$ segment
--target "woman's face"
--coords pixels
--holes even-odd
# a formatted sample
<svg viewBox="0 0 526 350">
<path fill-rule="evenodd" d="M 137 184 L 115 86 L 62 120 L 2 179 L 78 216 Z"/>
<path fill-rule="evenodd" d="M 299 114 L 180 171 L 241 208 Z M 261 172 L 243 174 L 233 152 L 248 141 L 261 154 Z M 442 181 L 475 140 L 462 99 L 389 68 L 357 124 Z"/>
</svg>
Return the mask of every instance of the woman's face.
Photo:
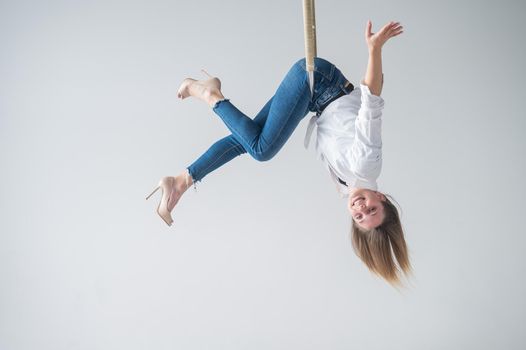
<svg viewBox="0 0 526 350">
<path fill-rule="evenodd" d="M 349 196 L 348 207 L 352 217 L 358 226 L 365 230 L 369 230 L 378 226 L 383 222 L 385 215 L 382 203 L 387 198 L 381 193 L 366 189 L 358 189 L 351 191 Z"/>
</svg>

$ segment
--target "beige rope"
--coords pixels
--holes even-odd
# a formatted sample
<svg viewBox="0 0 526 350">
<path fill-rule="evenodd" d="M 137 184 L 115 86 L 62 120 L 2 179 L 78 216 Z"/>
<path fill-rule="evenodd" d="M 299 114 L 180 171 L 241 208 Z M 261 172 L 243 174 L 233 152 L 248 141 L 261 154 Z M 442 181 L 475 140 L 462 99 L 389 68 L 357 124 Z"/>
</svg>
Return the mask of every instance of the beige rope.
<svg viewBox="0 0 526 350">
<path fill-rule="evenodd" d="M 313 86 L 314 57 L 317 55 L 316 44 L 316 37 L 315 14 L 315 9 L 314 0 L 303 0 L 304 33 L 305 46 L 306 68 L 309 73 L 309 81 L 312 94 Z"/>
</svg>

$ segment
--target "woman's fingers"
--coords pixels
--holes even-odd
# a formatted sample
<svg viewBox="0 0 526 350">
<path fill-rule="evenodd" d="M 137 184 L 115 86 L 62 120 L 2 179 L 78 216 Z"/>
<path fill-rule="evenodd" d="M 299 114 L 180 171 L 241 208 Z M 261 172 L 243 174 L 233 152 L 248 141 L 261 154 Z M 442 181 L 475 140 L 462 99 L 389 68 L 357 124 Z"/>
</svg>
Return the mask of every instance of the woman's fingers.
<svg viewBox="0 0 526 350">
<path fill-rule="evenodd" d="M 400 22 L 396 22 L 392 21 L 384 25 L 378 32 L 373 34 L 374 35 L 378 35 L 378 36 L 382 35 L 386 35 L 388 36 L 392 33 L 396 31 L 401 27 Z M 371 32 L 371 23 L 372 22 L 368 21 L 366 31 L 370 36 Z"/>
<path fill-rule="evenodd" d="M 388 23 L 382 27 L 378 33 L 381 34 L 387 33 L 396 23 L 394 22 L 390 22 Z"/>
<path fill-rule="evenodd" d="M 402 27 L 399 22 L 397 22 L 393 24 L 389 29 L 389 31 L 396 31 L 401 28 L 402 28 Z"/>
<path fill-rule="evenodd" d="M 382 34 L 383 34 L 388 38 L 401 34 L 403 32 L 403 28 L 400 24 L 400 22 L 389 22 L 387 25 L 382 28 Z"/>
<path fill-rule="evenodd" d="M 371 20 L 368 20 L 366 25 L 365 34 L 366 40 L 369 47 L 382 47 L 384 43 L 392 37 L 396 36 L 403 33 L 403 28 L 399 22 L 391 21 L 384 25 L 380 30 L 375 33 L 372 33 L 372 24 Z"/>
<path fill-rule="evenodd" d="M 389 35 L 389 37 L 392 37 L 401 34 L 403 31 L 403 26 L 400 25 L 400 23 L 396 23 L 396 25 L 391 28 L 388 33 Z"/>
</svg>

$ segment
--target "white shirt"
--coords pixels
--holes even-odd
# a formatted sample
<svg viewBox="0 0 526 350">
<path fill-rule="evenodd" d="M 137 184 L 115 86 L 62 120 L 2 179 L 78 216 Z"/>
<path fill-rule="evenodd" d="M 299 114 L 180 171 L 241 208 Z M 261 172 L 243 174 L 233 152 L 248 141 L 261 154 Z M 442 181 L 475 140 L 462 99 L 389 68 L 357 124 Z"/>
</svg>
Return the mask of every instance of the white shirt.
<svg viewBox="0 0 526 350">
<path fill-rule="evenodd" d="M 309 142 L 314 126 L 317 125 L 316 150 L 317 156 L 326 164 L 332 179 L 336 183 L 336 187 L 342 198 L 347 197 L 351 188 L 362 188 L 377 190 L 377 179 L 380 173 L 382 164 L 381 116 L 384 105 L 384 101 L 380 96 L 372 95 L 367 85 L 360 84 L 360 89 L 355 88 L 351 93 L 340 97 L 329 104 L 324 110 L 319 117 L 314 116 L 310 118 L 304 142 L 305 148 L 308 148 Z M 343 185 L 338 181 L 338 177 L 346 182 L 348 186 Z"/>
</svg>

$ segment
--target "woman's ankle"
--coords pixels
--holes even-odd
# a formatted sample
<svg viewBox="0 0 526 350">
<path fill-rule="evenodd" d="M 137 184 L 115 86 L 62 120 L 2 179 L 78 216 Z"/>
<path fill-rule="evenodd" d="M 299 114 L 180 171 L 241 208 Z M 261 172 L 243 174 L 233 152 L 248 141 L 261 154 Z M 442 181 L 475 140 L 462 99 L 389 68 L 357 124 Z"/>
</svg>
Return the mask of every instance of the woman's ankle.
<svg viewBox="0 0 526 350">
<path fill-rule="evenodd" d="M 188 170 L 185 170 L 180 174 L 176 177 L 180 180 L 176 182 L 178 182 L 178 186 L 177 190 L 183 193 L 189 188 L 190 188 L 193 183 L 193 179 Z"/>
<path fill-rule="evenodd" d="M 206 101 L 210 108 L 214 108 L 214 107 L 216 104 L 218 102 L 225 99 L 221 91 L 217 90 L 210 90 L 206 92 Z"/>
</svg>

